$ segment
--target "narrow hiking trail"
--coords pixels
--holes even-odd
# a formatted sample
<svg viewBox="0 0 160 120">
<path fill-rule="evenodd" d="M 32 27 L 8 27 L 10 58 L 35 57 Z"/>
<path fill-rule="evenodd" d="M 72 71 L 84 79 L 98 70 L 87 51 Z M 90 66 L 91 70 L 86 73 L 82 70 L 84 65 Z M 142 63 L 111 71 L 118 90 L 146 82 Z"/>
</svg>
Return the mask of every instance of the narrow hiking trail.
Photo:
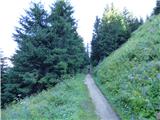
<svg viewBox="0 0 160 120">
<path fill-rule="evenodd" d="M 96 113 L 100 118 L 102 120 L 120 120 L 119 118 L 116 114 L 112 109 L 108 102 L 98 88 L 95 84 L 90 74 L 87 74 L 85 81 L 85 83 L 87 86 L 91 97 L 94 105 L 95 105 L 96 109 Z"/>
</svg>

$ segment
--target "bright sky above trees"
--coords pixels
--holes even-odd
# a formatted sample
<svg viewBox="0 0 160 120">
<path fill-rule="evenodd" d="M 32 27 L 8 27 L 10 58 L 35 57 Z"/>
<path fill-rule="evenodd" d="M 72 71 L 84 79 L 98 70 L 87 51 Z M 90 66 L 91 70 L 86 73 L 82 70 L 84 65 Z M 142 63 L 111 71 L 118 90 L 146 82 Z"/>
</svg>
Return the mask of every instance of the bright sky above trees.
<svg viewBox="0 0 160 120">
<path fill-rule="evenodd" d="M 83 37 L 84 41 L 85 44 L 90 42 L 92 37 L 93 24 L 94 24 L 96 16 L 97 16 L 101 17 L 107 4 L 111 4 L 113 2 L 116 7 L 121 10 L 125 7 L 136 16 L 140 16 L 144 18 L 144 20 L 147 15 L 150 15 L 156 3 L 156 0 L 107 0 L 71 0 L 71 3 L 74 8 L 75 12 L 74 16 L 78 21 L 78 33 Z M 4 52 L 5 57 L 6 56 L 11 56 L 14 52 L 16 48 L 16 43 L 13 41 L 12 34 L 15 30 L 14 27 L 18 25 L 18 21 L 21 15 L 25 14 L 24 9 L 28 9 L 30 4 L 31 0 L 5 0 L 0 2 L 0 13 L 1 17 L 0 26 L 0 43 L 1 41 L 0 47 Z M 47 9 L 49 4 L 50 5 L 55 0 L 32 0 L 35 1 L 40 1 L 45 4 L 45 6 Z"/>
</svg>

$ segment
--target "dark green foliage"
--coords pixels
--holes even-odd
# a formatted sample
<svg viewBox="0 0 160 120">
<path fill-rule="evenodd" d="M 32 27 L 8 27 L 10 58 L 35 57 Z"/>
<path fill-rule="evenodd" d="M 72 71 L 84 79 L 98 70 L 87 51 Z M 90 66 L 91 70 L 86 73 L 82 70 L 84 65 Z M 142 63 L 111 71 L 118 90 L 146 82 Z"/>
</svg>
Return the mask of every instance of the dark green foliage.
<svg viewBox="0 0 160 120">
<path fill-rule="evenodd" d="M 98 63 L 99 60 L 100 62 L 99 48 L 98 50 L 99 43 L 98 45 L 99 37 L 99 32 L 100 24 L 100 20 L 97 16 L 96 19 L 94 26 L 93 35 L 91 43 L 91 51 L 92 49 L 91 54 L 91 62 L 93 65 L 97 65 Z"/>
<path fill-rule="evenodd" d="M 103 60 L 103 58 L 109 55 L 115 50 L 121 46 L 121 45 L 127 41 L 133 31 L 137 29 L 143 22 L 143 19 L 139 20 L 136 18 L 132 17 L 129 12 L 125 9 L 123 13 L 118 12 L 114 7 L 113 4 L 111 8 L 109 8 L 107 7 L 104 12 L 102 19 L 96 18 L 96 21 L 94 27 L 94 31 L 92 41 L 92 45 L 91 60 L 93 65 L 97 65 L 99 62 Z"/>
<path fill-rule="evenodd" d="M 128 35 L 127 37 L 129 38 L 130 37 L 132 32 L 136 30 L 139 26 L 143 24 L 143 19 L 142 18 L 138 19 L 138 18 L 132 16 L 130 12 L 126 9 L 124 9 L 122 14 L 124 18 L 126 24 Z"/>
<path fill-rule="evenodd" d="M 9 69 L 7 64 L 7 60 L 8 58 L 3 56 L 3 52 L 1 50 L 0 52 L 0 65 L 1 69 L 0 67 L 1 71 L 1 74 L 0 72 L 1 78 L 1 106 L 4 106 L 4 104 L 3 104 L 7 97 L 8 97 L 7 94 L 8 93 L 4 93 L 5 91 L 5 87 L 8 83 L 8 78 L 7 80 L 8 76 L 7 78 L 8 69 Z M 8 102 L 7 100 L 6 102 Z"/>
<path fill-rule="evenodd" d="M 7 59 L 9 58 L 3 56 L 3 52 L 1 50 L 0 52 L 0 62 L 1 72 L 1 76 L 4 80 L 6 77 L 6 73 L 8 69 Z"/>
<path fill-rule="evenodd" d="M 3 54 L 1 51 L 0 55 L 0 59 L 1 75 L 1 107 L 5 107 L 3 106 L 8 103 L 15 98 L 16 94 L 12 94 L 14 91 L 15 93 L 16 87 L 18 87 L 17 84 L 14 84 L 13 81 L 10 80 L 10 74 L 12 74 L 11 71 L 10 67 L 8 66 L 9 58 L 3 56 Z"/>
<path fill-rule="evenodd" d="M 11 80 L 11 75 L 12 77 L 13 73 L 9 67 L 6 73 L 2 75 L 1 86 L 1 107 L 3 107 L 7 104 L 14 100 L 16 100 L 20 97 L 22 96 L 18 96 L 18 92 L 17 92 L 19 87 L 19 83 L 18 85 L 15 80 Z"/>
<path fill-rule="evenodd" d="M 21 17 L 20 22 L 19 22 L 21 26 L 16 28 L 16 33 L 12 36 L 14 36 L 15 40 L 18 44 L 18 49 L 15 54 L 12 58 L 12 60 L 14 67 L 10 69 L 9 76 L 8 74 L 9 79 L 10 87 L 6 86 L 5 91 L 12 95 L 10 100 L 12 100 L 16 97 L 22 96 L 22 98 L 26 96 L 40 91 L 56 84 L 63 76 L 63 75 L 68 74 L 72 75 L 83 70 L 85 65 L 85 51 L 82 38 L 78 35 L 77 31 L 76 22 L 72 15 L 73 13 L 73 9 L 70 3 L 61 0 L 57 0 L 51 7 L 51 11 L 49 15 L 41 3 L 33 3 L 30 9 L 26 11 L 26 15 Z"/>
<path fill-rule="evenodd" d="M 46 36 L 47 32 L 47 26 L 46 22 L 47 18 L 47 13 L 43 8 L 43 7 L 40 3 L 38 4 L 33 3 L 32 6 L 29 11 L 26 11 L 26 16 L 22 16 L 20 20 L 20 23 L 21 27 L 17 28 L 16 27 L 16 32 L 14 35 L 15 40 L 18 44 L 18 49 L 12 59 L 13 64 L 14 66 L 12 69 L 13 74 L 11 76 L 11 80 L 20 86 L 17 89 L 17 90 L 16 94 L 20 94 L 23 96 L 25 96 L 34 92 L 38 91 L 47 87 L 45 83 L 40 82 L 43 77 L 44 77 L 48 70 L 47 64 L 45 62 L 50 52 L 47 47 L 47 40 Z"/>
<path fill-rule="evenodd" d="M 154 9 L 153 13 L 154 15 L 158 15 L 160 12 L 160 0 L 157 0 L 156 3 L 156 7 Z"/>
<path fill-rule="evenodd" d="M 51 46 L 56 50 L 57 48 L 63 53 L 60 53 L 62 58 L 58 60 L 59 59 L 56 59 L 58 63 L 57 62 L 58 67 L 62 62 L 66 63 L 62 65 L 67 67 L 66 68 L 65 72 L 71 74 L 73 74 L 77 72 L 85 66 L 83 66 L 84 64 L 85 50 L 83 44 L 82 38 L 77 34 L 76 30 L 77 28 L 76 23 L 73 17 L 72 18 L 73 10 L 69 3 L 65 3 L 64 1 L 60 1 L 53 4 L 51 15 L 49 17 L 49 23 L 52 27 L 50 29 L 50 36 L 53 36 L 53 33 L 57 34 L 51 39 L 54 41 L 54 46 Z M 57 54 L 59 54 L 58 52 Z"/>
</svg>

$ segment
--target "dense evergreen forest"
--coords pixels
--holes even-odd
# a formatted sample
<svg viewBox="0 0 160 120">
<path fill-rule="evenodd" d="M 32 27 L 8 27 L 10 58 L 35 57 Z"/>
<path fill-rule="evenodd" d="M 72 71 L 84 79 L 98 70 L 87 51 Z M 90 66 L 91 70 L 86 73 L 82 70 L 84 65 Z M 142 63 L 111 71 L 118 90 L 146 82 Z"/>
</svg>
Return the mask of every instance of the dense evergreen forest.
<svg viewBox="0 0 160 120">
<path fill-rule="evenodd" d="M 89 55 L 89 51 L 84 46 L 82 37 L 77 33 L 77 21 L 73 16 L 74 10 L 70 2 L 63 0 L 57 0 L 50 6 L 50 10 L 45 10 L 42 3 L 32 3 L 29 9 L 25 11 L 25 15 L 21 16 L 19 20 L 19 25 L 15 30 L 13 37 L 18 46 L 18 47 L 14 55 L 10 58 L 3 56 L 3 52 L 0 53 L 1 61 L 1 107 L 4 111 L 3 114 L 6 119 L 12 118 L 12 113 L 10 103 L 16 112 L 17 107 L 19 112 L 23 109 L 23 99 L 26 101 L 30 100 L 30 108 L 34 111 L 36 111 L 34 115 L 30 115 L 26 116 L 24 111 L 21 117 L 21 115 L 14 117 L 18 120 L 22 119 L 24 116 L 28 119 L 41 118 L 38 107 L 34 106 L 36 100 L 40 102 L 37 106 L 43 106 L 44 96 L 46 105 L 42 111 L 44 111 L 46 119 L 50 119 L 50 115 L 54 119 L 65 119 L 63 118 L 82 120 L 82 119 L 95 120 L 99 119 L 93 112 L 94 108 L 84 84 L 84 73 L 89 72 L 91 66 L 93 73 L 94 78 L 98 86 L 112 105 L 121 118 L 126 120 L 133 119 L 139 120 L 143 119 L 154 120 L 156 119 L 156 113 L 160 112 L 159 104 L 160 96 L 159 86 L 160 74 L 160 66 L 159 62 L 160 58 L 160 41 L 159 28 L 160 18 L 160 0 L 157 0 L 156 6 L 150 16 L 145 21 L 132 15 L 126 8 L 121 12 L 116 9 L 113 4 L 105 8 L 102 18 L 96 17 L 95 20 L 91 44 L 91 55 Z M 8 65 L 8 59 L 12 62 L 13 66 L 12 67 Z M 64 111 L 65 116 L 61 115 L 61 111 Z M 81 105 L 87 100 L 87 105 Z M 46 111 L 47 105 L 49 109 L 47 113 Z M 52 111 L 52 107 L 58 108 Z M 72 109 L 67 109 L 70 105 Z M 50 106 L 53 101 L 55 103 Z M 60 107 L 64 104 L 64 108 Z M 52 114 L 58 114 L 54 116 L 54 118 Z M 5 110 L 8 111 L 5 115 Z M 52 91 L 54 95 L 52 97 Z M 34 95 L 39 95 L 35 97 Z"/>
</svg>

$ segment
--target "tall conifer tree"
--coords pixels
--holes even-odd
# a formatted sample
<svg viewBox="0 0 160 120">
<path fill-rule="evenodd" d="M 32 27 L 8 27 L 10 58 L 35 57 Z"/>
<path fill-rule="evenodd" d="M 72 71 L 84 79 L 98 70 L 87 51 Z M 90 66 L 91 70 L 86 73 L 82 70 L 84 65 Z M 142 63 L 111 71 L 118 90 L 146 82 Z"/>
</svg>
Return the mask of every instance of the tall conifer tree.
<svg viewBox="0 0 160 120">
<path fill-rule="evenodd" d="M 93 35 L 91 43 L 91 62 L 93 65 L 97 65 L 99 60 L 100 60 L 100 56 L 99 51 L 100 50 L 99 47 L 99 42 L 98 44 L 99 36 L 100 22 L 100 18 L 96 17 L 95 23 L 94 24 Z"/>
<path fill-rule="evenodd" d="M 66 54 L 62 53 L 61 58 L 62 56 L 61 60 L 57 61 L 57 64 L 62 64 L 66 66 L 65 72 L 71 74 L 75 73 L 84 67 L 84 62 L 85 51 L 82 38 L 79 36 L 76 30 L 77 30 L 77 25 L 75 20 L 73 17 L 73 9 L 69 2 L 66 2 L 62 0 L 58 0 L 55 4 L 53 4 L 51 8 L 52 10 L 51 14 L 49 17 L 49 22 L 51 26 L 50 33 L 51 34 L 56 33 L 56 37 L 50 39 L 53 39 L 55 44 L 55 50 L 57 50 L 61 49 L 63 51 L 58 51 L 59 53 L 57 54 L 61 54 L 61 52 L 66 52 L 64 53 Z"/>
<path fill-rule="evenodd" d="M 20 18 L 20 27 L 16 27 L 16 32 L 13 36 L 18 45 L 18 48 L 15 55 L 11 58 L 14 66 L 9 71 L 8 77 L 9 81 L 5 86 L 5 94 L 3 94 L 6 101 L 10 102 L 17 97 L 21 96 L 22 98 L 33 93 L 40 91 L 56 84 L 63 75 L 68 74 L 74 74 L 80 71 L 84 68 L 85 62 L 85 50 L 83 44 L 82 38 L 78 35 L 77 31 L 77 27 L 75 19 L 73 17 L 73 12 L 74 12 L 72 7 L 69 3 L 62 0 L 58 0 L 52 5 L 50 15 L 45 11 L 41 3 L 33 3 L 29 10 L 26 10 L 26 15 Z"/>
<path fill-rule="evenodd" d="M 122 13 L 115 9 L 115 8 L 112 3 L 112 6 L 110 7 L 107 6 L 107 7 L 104 12 L 103 16 L 101 20 L 97 19 L 96 20 L 94 28 L 94 31 L 91 44 L 92 44 L 92 48 L 91 59 L 93 65 L 97 65 L 100 61 L 102 61 L 104 57 L 106 57 L 121 46 L 121 45 L 127 41 L 133 31 L 137 29 L 142 23 L 138 19 L 131 16 L 129 12 L 125 9 L 123 13 Z"/>
<path fill-rule="evenodd" d="M 156 15 L 160 14 L 160 0 L 157 0 L 156 3 L 156 7 L 154 9 L 154 15 Z"/>
</svg>

